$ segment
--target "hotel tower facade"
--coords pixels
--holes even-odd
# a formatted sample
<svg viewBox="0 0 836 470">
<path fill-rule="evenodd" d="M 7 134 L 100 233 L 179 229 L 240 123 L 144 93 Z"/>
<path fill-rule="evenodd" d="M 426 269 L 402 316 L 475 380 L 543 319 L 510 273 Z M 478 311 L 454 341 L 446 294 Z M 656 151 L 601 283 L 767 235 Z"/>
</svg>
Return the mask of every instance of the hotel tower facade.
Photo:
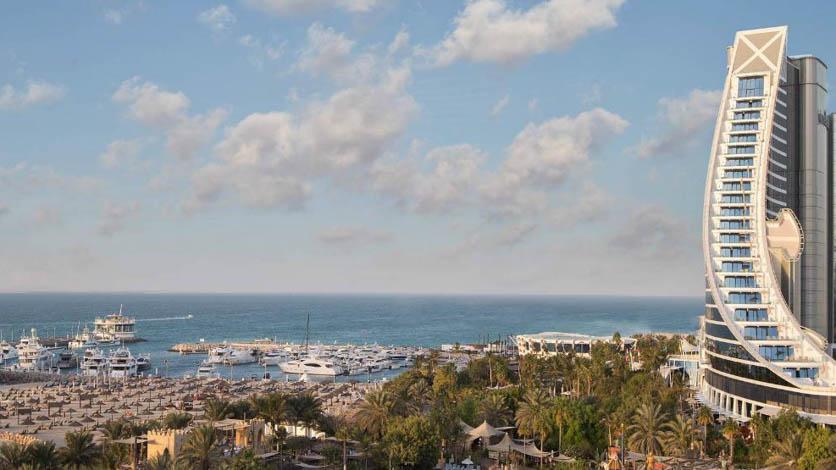
<svg viewBox="0 0 836 470">
<path fill-rule="evenodd" d="M 814 56 L 787 56 L 787 27 L 778 27 L 738 32 L 727 56 L 728 69 L 713 138 L 705 192 L 703 224 L 703 246 L 706 275 L 706 310 L 701 322 L 700 397 L 722 413 L 743 421 L 758 413 L 772 416 L 788 406 L 819 423 L 836 424 L 836 362 L 833 358 L 834 328 L 834 212 L 833 117 L 826 112 L 826 65 Z"/>
</svg>

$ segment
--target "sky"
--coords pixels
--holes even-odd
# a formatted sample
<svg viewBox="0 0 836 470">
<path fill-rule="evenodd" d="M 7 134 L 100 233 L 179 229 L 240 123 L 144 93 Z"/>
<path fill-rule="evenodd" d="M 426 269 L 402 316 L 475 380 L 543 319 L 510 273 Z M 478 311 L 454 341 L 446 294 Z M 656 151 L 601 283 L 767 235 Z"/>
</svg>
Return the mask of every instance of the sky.
<svg viewBox="0 0 836 470">
<path fill-rule="evenodd" d="M 829 63 L 836 55 L 836 4 L 801 2 L 788 9 L 785 2 L 667 2 L 620 0 L 228 0 L 225 4 L 199 1 L 68 1 L 12 2 L 0 17 L 0 292 L 47 291 L 416 293 L 700 296 L 703 289 L 700 219 L 710 137 L 725 73 L 725 51 L 737 30 L 788 24 L 790 54 L 813 53 Z"/>
</svg>

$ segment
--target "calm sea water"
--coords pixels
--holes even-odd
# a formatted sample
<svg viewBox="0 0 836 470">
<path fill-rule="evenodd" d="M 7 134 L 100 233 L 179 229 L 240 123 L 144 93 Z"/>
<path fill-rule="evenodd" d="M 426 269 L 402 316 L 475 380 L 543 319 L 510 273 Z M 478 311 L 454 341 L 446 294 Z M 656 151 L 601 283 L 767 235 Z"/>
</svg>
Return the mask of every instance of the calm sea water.
<svg viewBox="0 0 836 470">
<path fill-rule="evenodd" d="M 610 336 L 615 330 L 625 335 L 641 332 L 693 332 L 697 326 L 697 317 L 704 308 L 701 298 L 582 297 L 566 296 L 429 296 L 387 295 L 218 295 L 196 294 L 0 294 L 0 331 L 6 339 L 19 337 L 22 331 L 37 328 L 40 336 L 65 335 L 79 325 L 90 324 L 96 316 L 115 311 L 124 303 L 124 312 L 137 318 L 137 334 L 149 341 L 129 346 L 133 353 L 151 353 L 152 365 L 171 375 L 193 374 L 203 356 L 182 356 L 165 351 L 172 345 L 181 342 L 240 340 L 269 337 L 282 341 L 303 342 L 307 313 L 311 316 L 310 337 L 312 342 L 367 343 L 431 346 L 455 342 L 474 342 L 488 335 L 494 338 L 511 334 L 558 331 Z M 226 376 L 243 377 L 262 374 L 259 366 L 240 366 L 222 371 Z M 189 320 L 173 319 L 192 314 Z M 277 376 L 277 368 L 270 371 Z"/>
</svg>

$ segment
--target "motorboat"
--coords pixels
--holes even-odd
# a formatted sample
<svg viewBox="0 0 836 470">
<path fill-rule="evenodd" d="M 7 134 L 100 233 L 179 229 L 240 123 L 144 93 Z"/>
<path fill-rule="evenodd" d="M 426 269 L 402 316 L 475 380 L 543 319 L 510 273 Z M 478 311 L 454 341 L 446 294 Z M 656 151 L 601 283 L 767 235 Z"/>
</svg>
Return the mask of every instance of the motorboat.
<svg viewBox="0 0 836 470">
<path fill-rule="evenodd" d="M 208 361 L 204 359 L 198 367 L 196 377 L 201 378 L 214 378 L 219 376 L 215 364 Z"/>
<path fill-rule="evenodd" d="M 80 362 L 80 367 L 82 375 L 92 377 L 104 376 L 108 375 L 109 369 L 109 361 L 107 356 L 105 356 L 102 350 L 98 348 L 90 348 L 85 350 Z"/>
<path fill-rule="evenodd" d="M 136 358 L 137 371 L 142 371 L 147 370 L 151 367 L 150 354 L 143 355 L 138 355 Z"/>
<path fill-rule="evenodd" d="M 99 346 L 99 344 L 94 335 L 86 328 L 82 332 L 75 335 L 73 339 L 69 341 L 68 346 L 69 349 L 84 349 L 95 348 Z"/>
<path fill-rule="evenodd" d="M 58 358 L 55 365 L 58 369 L 72 369 L 78 367 L 78 356 L 70 350 L 66 350 L 58 353 Z"/>
<path fill-rule="evenodd" d="M 259 363 L 263 366 L 277 366 L 283 362 L 286 362 L 288 359 L 288 355 L 284 350 L 274 349 L 267 352 L 260 358 Z"/>
<path fill-rule="evenodd" d="M 51 352 L 45 347 L 41 345 L 35 328 L 32 328 L 30 336 L 21 337 L 20 341 L 16 348 L 18 352 L 18 368 L 26 370 L 44 370 L 49 369 L 53 356 Z"/>
<path fill-rule="evenodd" d="M 237 365 L 253 363 L 257 362 L 258 358 L 258 352 L 254 349 L 233 349 L 228 352 L 223 361 L 224 365 Z"/>
<path fill-rule="evenodd" d="M 3 340 L 0 344 L 0 364 L 8 364 L 17 361 L 18 357 L 18 352 L 16 348 L 11 344 Z"/>
<path fill-rule="evenodd" d="M 219 347 L 210 349 L 208 355 L 207 361 L 212 364 L 223 364 L 228 355 L 232 352 L 232 348 L 228 347 L 226 345 Z"/>
<path fill-rule="evenodd" d="M 303 358 L 282 363 L 278 365 L 285 374 L 304 375 L 302 374 L 312 375 L 335 376 L 344 374 L 342 368 L 334 363 L 315 358 Z"/>
<path fill-rule="evenodd" d="M 136 358 L 132 355 L 128 349 L 124 347 L 120 347 L 112 352 L 108 358 L 109 374 L 111 378 L 124 378 L 136 376 L 138 371 Z"/>
</svg>

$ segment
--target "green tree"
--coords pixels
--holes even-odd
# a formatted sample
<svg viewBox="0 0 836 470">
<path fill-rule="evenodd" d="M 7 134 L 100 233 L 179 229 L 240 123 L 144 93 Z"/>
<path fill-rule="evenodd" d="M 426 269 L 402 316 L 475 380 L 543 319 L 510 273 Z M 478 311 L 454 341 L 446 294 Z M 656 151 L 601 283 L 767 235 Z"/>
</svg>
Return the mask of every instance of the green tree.
<svg viewBox="0 0 836 470">
<path fill-rule="evenodd" d="M 643 404 L 637 411 L 633 418 L 633 422 L 628 429 L 628 438 L 629 444 L 632 448 L 641 453 L 658 455 L 661 450 L 661 446 L 664 429 L 663 427 L 667 419 L 666 415 L 658 404 Z"/>
<path fill-rule="evenodd" d="M 686 456 L 690 448 L 693 441 L 694 428 L 693 423 L 690 419 L 680 414 L 678 414 L 675 418 L 664 425 L 666 431 L 663 435 L 663 441 L 668 455 L 679 456 Z"/>
<path fill-rule="evenodd" d="M 162 420 L 162 426 L 167 429 L 177 430 L 186 428 L 191 422 L 193 418 L 191 414 L 183 412 L 173 412 L 165 415 Z"/>
<path fill-rule="evenodd" d="M 522 434 L 532 436 L 539 437 L 541 450 L 548 435 L 553 418 L 549 404 L 549 398 L 542 389 L 538 388 L 527 392 L 516 413 L 516 424 Z"/>
<path fill-rule="evenodd" d="M 204 414 L 205 418 L 211 421 L 217 421 L 225 419 L 231 416 L 233 411 L 228 400 L 213 398 L 209 398 L 204 405 Z"/>
<path fill-rule="evenodd" d="M 66 466 L 76 470 L 93 465 L 99 456 L 99 450 L 95 445 L 93 441 L 93 435 L 88 431 L 79 431 L 65 433 L 65 447 L 59 448 L 59 456 L 62 463 Z"/>
<path fill-rule="evenodd" d="M 399 417 L 393 419 L 387 428 L 384 436 L 383 443 L 386 454 L 390 463 L 396 466 L 403 466 L 422 469 L 432 467 L 438 457 L 437 443 L 437 437 L 433 431 L 433 427 L 428 418 L 420 415 L 414 415 L 403 418 Z"/>
<path fill-rule="evenodd" d="M 252 449 L 246 449 L 237 455 L 231 458 L 222 461 L 219 467 L 222 470 L 260 470 L 268 468 L 258 459 Z"/>
<path fill-rule="evenodd" d="M 323 413 L 321 402 L 311 393 L 302 393 L 289 398 L 287 402 L 289 415 L 294 419 L 295 423 L 300 423 L 304 425 L 306 429 L 306 435 L 308 435 L 311 428 L 320 418 Z"/>
<path fill-rule="evenodd" d="M 396 404 L 393 396 L 389 391 L 381 388 L 367 393 L 364 400 L 356 411 L 355 416 L 358 426 L 369 434 L 373 439 L 378 440 L 383 437 L 388 420 L 393 417 Z"/>
<path fill-rule="evenodd" d="M 187 464 L 190 468 L 202 470 L 208 470 L 212 468 L 218 460 L 220 455 L 216 431 L 210 423 L 196 428 L 191 431 L 182 446 L 178 458 L 182 463 Z"/>
<path fill-rule="evenodd" d="M 722 434 L 727 440 L 729 444 L 729 455 L 728 459 L 729 463 L 734 463 L 734 446 L 736 438 L 739 433 L 739 427 L 737 423 L 731 419 L 726 419 L 723 425 L 722 430 Z"/>
<path fill-rule="evenodd" d="M 797 467 L 797 464 L 803 455 L 804 433 L 801 429 L 796 429 L 795 431 L 773 442 L 773 447 L 772 456 L 767 460 L 767 464 L 782 469 L 792 469 Z"/>
<path fill-rule="evenodd" d="M 798 461 L 798 467 L 803 470 L 815 470 L 818 463 L 822 461 L 826 461 L 831 455 L 829 447 L 831 433 L 828 429 L 821 427 L 816 427 L 806 431 L 804 436 L 802 448 L 802 454 Z"/>
<path fill-rule="evenodd" d="M 59 467 L 59 457 L 54 443 L 47 441 L 36 441 L 26 446 L 27 462 L 39 470 L 57 470 Z"/>
<path fill-rule="evenodd" d="M 149 459 L 146 463 L 145 470 L 172 470 L 175 466 L 175 462 L 172 458 L 167 448 L 163 453 L 159 454 L 153 458 Z"/>
<path fill-rule="evenodd" d="M 0 469 L 5 470 L 14 470 L 19 468 L 28 461 L 28 455 L 26 447 L 20 444 L 11 442 L 0 444 Z"/>
<path fill-rule="evenodd" d="M 703 404 L 697 411 L 696 416 L 696 420 L 699 425 L 702 426 L 703 432 L 701 448 L 704 455 L 706 450 L 706 445 L 708 437 L 708 426 L 712 424 L 714 419 L 712 410 L 708 407 Z"/>
<path fill-rule="evenodd" d="M 488 393 L 479 404 L 479 414 L 480 420 L 483 420 L 495 426 L 504 426 L 508 424 L 512 415 L 511 410 L 507 402 L 506 395 L 499 393 Z"/>
</svg>

